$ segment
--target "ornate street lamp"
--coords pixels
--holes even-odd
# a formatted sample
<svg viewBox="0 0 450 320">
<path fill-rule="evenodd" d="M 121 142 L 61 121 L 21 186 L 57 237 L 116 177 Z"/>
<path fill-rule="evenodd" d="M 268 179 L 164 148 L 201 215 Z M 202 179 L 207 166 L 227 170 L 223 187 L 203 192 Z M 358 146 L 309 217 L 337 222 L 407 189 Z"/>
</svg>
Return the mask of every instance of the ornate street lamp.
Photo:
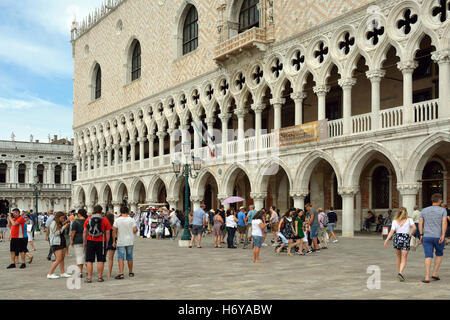
<svg viewBox="0 0 450 320">
<path fill-rule="evenodd" d="M 189 162 L 190 150 L 190 143 L 185 141 L 182 145 L 182 152 L 185 158 L 184 164 L 177 160 L 172 163 L 175 174 L 177 179 L 184 176 L 185 182 L 185 204 L 184 208 L 185 216 L 185 225 L 183 234 L 180 240 L 191 240 L 189 229 L 188 227 L 189 223 L 189 181 L 188 183 L 189 176 L 193 179 L 197 178 L 199 172 L 201 168 L 201 159 L 197 157 L 191 156 L 191 163 Z"/>
<path fill-rule="evenodd" d="M 42 189 L 42 185 L 39 181 L 39 177 L 36 175 L 34 178 L 34 184 L 32 184 L 33 192 L 34 197 L 35 195 L 35 209 L 36 215 L 38 218 L 38 198 L 40 193 Z M 39 227 L 39 223 L 37 223 L 36 226 L 36 231 L 40 231 Z"/>
</svg>

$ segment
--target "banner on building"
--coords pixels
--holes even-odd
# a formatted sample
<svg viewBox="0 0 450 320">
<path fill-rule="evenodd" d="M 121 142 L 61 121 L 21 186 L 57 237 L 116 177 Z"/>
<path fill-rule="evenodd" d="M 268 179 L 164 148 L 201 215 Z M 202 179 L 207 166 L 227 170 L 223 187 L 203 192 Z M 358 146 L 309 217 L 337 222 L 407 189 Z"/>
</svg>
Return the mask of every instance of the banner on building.
<svg viewBox="0 0 450 320">
<path fill-rule="evenodd" d="M 323 141 L 328 138 L 328 126 L 326 118 L 325 120 L 316 121 L 307 123 L 300 125 L 283 128 L 279 129 L 279 135 L 278 135 L 280 147 L 286 146 L 290 146 L 300 144 Z"/>
</svg>

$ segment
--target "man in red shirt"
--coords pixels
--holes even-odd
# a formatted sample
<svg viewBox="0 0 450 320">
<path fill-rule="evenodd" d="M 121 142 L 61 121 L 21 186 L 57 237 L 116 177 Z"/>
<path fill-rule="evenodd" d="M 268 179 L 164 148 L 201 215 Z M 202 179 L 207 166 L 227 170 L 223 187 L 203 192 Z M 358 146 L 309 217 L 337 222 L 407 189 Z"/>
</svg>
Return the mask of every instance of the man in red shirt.
<svg viewBox="0 0 450 320">
<path fill-rule="evenodd" d="M 102 276 L 105 262 L 106 262 L 106 253 L 107 243 L 109 242 L 110 232 L 105 232 L 112 228 L 107 218 L 103 217 L 102 212 L 102 207 L 99 205 L 95 205 L 92 216 L 87 218 L 84 224 L 83 241 L 86 252 L 86 257 L 87 271 L 88 275 L 86 280 L 87 284 L 92 282 L 93 263 L 97 257 L 98 278 L 98 282 L 102 282 L 104 281 Z"/>
<path fill-rule="evenodd" d="M 15 263 L 16 257 L 20 254 L 22 261 L 20 268 L 22 269 L 26 267 L 25 260 L 25 251 L 27 244 L 28 238 L 25 237 L 26 233 L 25 226 L 25 220 L 20 214 L 20 210 L 16 208 L 12 210 L 12 215 L 8 216 L 8 220 L 11 226 L 11 235 L 10 233 L 11 240 L 10 244 L 11 264 L 7 267 L 8 269 L 16 267 Z"/>
</svg>

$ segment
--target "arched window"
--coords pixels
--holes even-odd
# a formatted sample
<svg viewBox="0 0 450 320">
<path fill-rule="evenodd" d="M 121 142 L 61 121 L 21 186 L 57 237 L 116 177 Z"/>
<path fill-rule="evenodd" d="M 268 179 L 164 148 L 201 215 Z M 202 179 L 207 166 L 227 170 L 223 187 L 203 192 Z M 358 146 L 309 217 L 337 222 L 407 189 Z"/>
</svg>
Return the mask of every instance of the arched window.
<svg viewBox="0 0 450 320">
<path fill-rule="evenodd" d="M 6 183 L 6 179 L 7 171 L 8 168 L 6 164 L 4 163 L 0 163 L 0 183 Z"/>
<path fill-rule="evenodd" d="M 20 164 L 18 168 L 18 182 L 21 183 L 25 183 L 26 169 L 26 165 L 24 164 Z"/>
<path fill-rule="evenodd" d="M 185 20 L 183 30 L 183 55 L 193 51 L 198 47 L 198 14 L 195 6 L 191 6 Z"/>
<path fill-rule="evenodd" d="M 58 166 L 55 166 L 54 176 L 55 184 L 61 184 L 61 179 L 62 169 L 60 165 L 56 165 Z"/>
<path fill-rule="evenodd" d="M 373 173 L 372 180 L 372 205 L 373 209 L 385 209 L 390 208 L 389 183 L 389 172 L 387 168 L 383 166 L 379 166 L 381 167 L 377 167 Z"/>
<path fill-rule="evenodd" d="M 70 180 L 75 181 L 77 180 L 77 170 L 76 166 L 74 166 L 73 165 L 72 170 L 71 174 L 72 172 L 72 177 L 71 177 L 72 179 Z"/>
<path fill-rule="evenodd" d="M 241 8 L 239 16 L 239 33 L 243 32 L 250 29 L 254 27 L 259 27 L 259 11 L 257 7 L 259 0 L 244 0 L 244 1 Z"/>
<path fill-rule="evenodd" d="M 422 176 L 423 181 L 422 184 L 423 207 L 432 206 L 431 200 L 431 196 L 435 193 L 439 193 L 443 195 L 444 178 L 443 173 L 443 167 L 439 162 L 435 161 L 430 161 L 432 162 L 427 163 L 424 169 Z"/>
<path fill-rule="evenodd" d="M 95 99 L 97 99 L 101 97 L 101 86 L 102 82 L 101 75 L 101 69 L 99 65 L 97 65 L 97 68 L 95 82 Z"/>
<path fill-rule="evenodd" d="M 141 47 L 139 41 L 137 41 L 134 48 L 132 56 L 132 61 L 131 76 L 132 74 L 131 80 L 133 81 L 141 77 Z"/>
</svg>

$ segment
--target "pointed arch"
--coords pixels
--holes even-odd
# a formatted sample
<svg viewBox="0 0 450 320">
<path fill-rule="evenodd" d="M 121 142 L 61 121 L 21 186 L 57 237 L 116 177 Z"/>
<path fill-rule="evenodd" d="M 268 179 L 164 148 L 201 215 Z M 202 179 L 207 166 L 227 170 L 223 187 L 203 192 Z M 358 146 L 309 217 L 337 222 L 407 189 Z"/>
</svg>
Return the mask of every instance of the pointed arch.
<svg viewBox="0 0 450 320">
<path fill-rule="evenodd" d="M 361 146 L 358 150 L 356 150 L 350 158 L 351 159 L 348 163 L 344 171 L 344 178 L 343 185 L 347 187 L 351 187 L 359 185 L 359 179 L 362 171 L 369 158 L 375 153 L 379 153 L 385 157 L 389 161 L 393 167 L 398 181 L 403 181 L 402 171 L 397 158 L 393 153 L 379 143 L 373 142 L 367 142 Z"/>
<path fill-rule="evenodd" d="M 275 175 L 279 172 L 280 168 L 285 172 L 288 179 L 289 186 L 289 190 L 293 190 L 294 186 L 294 182 L 292 177 L 292 173 L 289 167 L 282 159 L 273 157 L 275 158 L 268 159 L 259 167 L 256 175 L 255 186 L 256 188 L 254 192 L 257 193 L 263 193 L 267 191 L 267 186 L 269 182 L 271 176 Z"/>
<path fill-rule="evenodd" d="M 295 179 L 296 185 L 296 189 L 298 188 L 299 191 L 307 191 L 312 172 L 316 166 L 321 160 L 325 160 L 333 169 L 336 175 L 338 187 L 342 187 L 342 178 L 341 171 L 335 159 L 331 155 L 324 151 L 320 150 L 316 150 L 309 154 L 305 161 L 302 161 L 297 170 Z"/>
</svg>

